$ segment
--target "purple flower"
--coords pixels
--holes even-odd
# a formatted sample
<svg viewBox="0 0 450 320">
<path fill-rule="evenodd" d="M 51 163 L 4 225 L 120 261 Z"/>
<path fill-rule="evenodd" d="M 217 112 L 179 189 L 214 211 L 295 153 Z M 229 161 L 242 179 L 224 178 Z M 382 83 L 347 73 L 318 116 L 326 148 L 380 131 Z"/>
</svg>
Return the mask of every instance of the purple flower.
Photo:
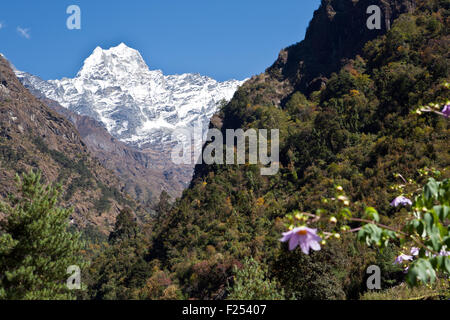
<svg viewBox="0 0 450 320">
<path fill-rule="evenodd" d="M 395 260 L 394 264 L 400 264 L 404 262 L 405 261 L 411 261 L 413 260 L 413 256 L 410 255 L 400 254 Z"/>
<path fill-rule="evenodd" d="M 442 249 L 439 254 L 441 256 L 450 256 L 450 251 L 445 251 L 447 250 Z"/>
<path fill-rule="evenodd" d="M 450 105 L 448 102 L 444 107 L 441 112 L 443 113 L 445 117 L 449 117 L 450 115 Z"/>
<path fill-rule="evenodd" d="M 398 256 L 395 260 L 394 264 L 401 264 L 405 261 L 412 261 L 414 258 L 414 256 L 418 256 L 419 254 L 419 248 L 415 247 L 412 247 L 410 251 L 410 255 L 403 254 L 403 253 Z M 404 269 L 407 271 L 408 269 L 409 268 Z"/>
<path fill-rule="evenodd" d="M 305 227 L 299 227 L 287 232 L 283 233 L 283 237 L 279 240 L 282 242 L 286 242 L 289 241 L 289 250 L 293 250 L 299 245 L 301 249 L 304 254 L 309 254 L 310 249 L 317 251 L 321 249 L 319 242 L 321 239 L 317 234 L 317 229 L 313 229 Z"/>
<path fill-rule="evenodd" d="M 404 206 L 408 205 L 412 205 L 412 201 L 409 199 L 403 196 L 399 196 L 392 201 L 390 205 L 394 207 L 396 207 L 400 205 L 404 205 Z"/>
</svg>

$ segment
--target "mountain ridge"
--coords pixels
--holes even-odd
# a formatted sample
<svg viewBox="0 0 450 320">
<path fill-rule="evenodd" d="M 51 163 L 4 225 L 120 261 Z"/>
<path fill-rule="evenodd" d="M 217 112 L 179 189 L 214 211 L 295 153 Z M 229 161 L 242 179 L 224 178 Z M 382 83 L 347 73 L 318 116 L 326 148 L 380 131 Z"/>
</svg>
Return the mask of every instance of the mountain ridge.
<svg viewBox="0 0 450 320">
<path fill-rule="evenodd" d="M 122 180 L 125 185 L 124 190 L 131 196 L 147 207 L 152 208 L 153 204 L 157 202 L 160 194 L 164 190 L 173 198 L 179 197 L 184 188 L 188 185 L 192 176 L 192 167 L 184 165 L 176 166 L 167 161 L 170 157 L 169 152 L 164 153 L 150 149 L 141 150 L 128 145 L 111 136 L 109 132 L 105 129 L 102 123 L 88 116 L 77 114 L 63 107 L 57 102 L 47 98 L 38 90 L 28 85 L 26 81 L 23 81 L 24 86 L 36 97 L 48 106 L 70 121 L 75 126 L 89 150 L 105 167 L 113 171 Z M 29 75 L 25 78 L 38 77 Z M 152 176 L 152 180 L 147 178 Z"/>
<path fill-rule="evenodd" d="M 91 152 L 96 155 L 105 166 L 114 170 L 119 177 L 125 179 L 127 192 L 145 203 L 157 200 L 163 189 L 174 198 L 178 197 L 190 182 L 194 169 L 194 165 L 175 165 L 171 160 L 171 150 L 176 141 L 172 141 L 172 132 L 176 129 L 187 129 L 192 132 L 195 126 L 200 124 L 205 134 L 210 120 L 222 100 L 229 100 L 242 81 L 233 80 L 220 82 L 199 74 L 164 75 L 161 70 L 150 70 L 139 52 L 122 43 L 107 50 L 97 47 L 86 60 L 74 79 L 51 80 L 47 81 L 26 72 L 15 70 L 17 76 L 24 86 L 40 99 L 44 101 L 73 122 L 86 141 Z M 117 142 L 117 147 L 102 130 L 97 130 L 97 138 L 91 129 L 96 126 L 95 122 L 100 123 Z M 103 147 L 109 145 L 109 152 L 101 147 L 96 140 L 103 140 Z"/>
<path fill-rule="evenodd" d="M 243 81 L 232 80 L 220 82 L 208 77 L 197 74 L 164 75 L 161 70 L 150 70 L 138 51 L 122 43 L 107 50 L 97 47 L 84 62 L 83 66 L 73 79 L 66 78 L 46 81 L 34 77 L 27 73 L 16 71 L 17 75 L 21 81 L 41 92 L 45 97 L 56 101 L 64 107 L 79 114 L 89 116 L 102 123 L 112 136 L 132 146 L 142 149 L 150 146 L 154 149 L 164 149 L 164 143 L 170 143 L 172 130 L 176 128 L 192 128 L 197 121 L 201 121 L 205 130 L 208 126 L 209 120 L 216 111 L 219 103 L 223 100 L 229 100 L 237 88 Z"/>
</svg>

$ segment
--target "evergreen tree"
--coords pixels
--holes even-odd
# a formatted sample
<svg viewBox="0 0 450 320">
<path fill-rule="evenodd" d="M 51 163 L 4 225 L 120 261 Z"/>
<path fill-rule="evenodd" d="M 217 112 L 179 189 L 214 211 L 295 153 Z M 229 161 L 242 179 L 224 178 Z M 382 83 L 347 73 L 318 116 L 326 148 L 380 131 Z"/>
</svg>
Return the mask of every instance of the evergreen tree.
<svg viewBox="0 0 450 320">
<path fill-rule="evenodd" d="M 277 282 L 268 278 L 268 268 L 252 258 L 245 259 L 243 268 L 239 270 L 235 267 L 235 276 L 233 288 L 229 288 L 230 292 L 228 299 L 233 300 L 285 300 L 284 290 L 282 290 Z"/>
<path fill-rule="evenodd" d="M 113 244 L 123 240 L 134 240 L 138 235 L 139 229 L 138 231 L 138 226 L 132 213 L 130 208 L 124 208 L 119 214 L 116 219 L 115 228 L 110 234 L 108 241 L 111 244 Z"/>
<path fill-rule="evenodd" d="M 170 211 L 171 207 L 170 201 L 171 199 L 170 195 L 164 190 L 163 190 L 160 195 L 158 204 L 156 205 L 155 209 L 157 216 L 158 219 L 162 217 L 168 213 Z"/>
<path fill-rule="evenodd" d="M 9 203 L 0 203 L 0 212 L 7 215 L 0 223 L 0 299 L 28 300 L 41 299 L 71 299 L 75 298 L 66 285 L 66 281 L 70 275 L 66 273 L 69 266 L 76 265 L 82 268 L 82 261 L 79 253 L 82 246 L 79 233 L 69 233 L 68 228 L 68 220 L 71 210 L 57 207 L 61 187 L 45 186 L 41 184 L 41 174 L 31 172 L 23 175 L 21 179 L 17 174 L 16 179 L 18 190 L 17 194 L 9 196 Z"/>
<path fill-rule="evenodd" d="M 110 234 L 106 249 L 93 259 L 90 273 L 92 277 L 89 284 L 91 297 L 95 299 L 104 299 L 108 300 L 125 299 L 134 299 L 134 293 L 139 288 L 145 285 L 147 279 L 150 275 L 151 271 L 146 259 L 147 252 L 149 244 L 137 223 L 133 214 L 129 208 L 124 208 L 117 217 L 114 229 Z"/>
</svg>

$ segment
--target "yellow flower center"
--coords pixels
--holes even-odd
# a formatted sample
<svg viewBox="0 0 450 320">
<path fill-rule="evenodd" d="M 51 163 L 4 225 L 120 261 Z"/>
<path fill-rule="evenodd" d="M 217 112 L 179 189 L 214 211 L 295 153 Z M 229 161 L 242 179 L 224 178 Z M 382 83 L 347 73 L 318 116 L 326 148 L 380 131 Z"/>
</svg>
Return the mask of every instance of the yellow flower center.
<svg viewBox="0 0 450 320">
<path fill-rule="evenodd" d="M 307 235 L 307 230 L 304 229 L 299 231 L 298 230 L 297 234 L 303 236 Z"/>
</svg>

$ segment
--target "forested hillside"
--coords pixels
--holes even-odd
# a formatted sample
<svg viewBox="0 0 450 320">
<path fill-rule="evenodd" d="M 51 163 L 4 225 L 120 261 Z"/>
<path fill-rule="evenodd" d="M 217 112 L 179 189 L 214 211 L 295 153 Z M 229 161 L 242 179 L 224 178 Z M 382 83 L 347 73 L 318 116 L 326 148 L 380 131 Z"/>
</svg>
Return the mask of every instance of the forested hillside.
<svg viewBox="0 0 450 320">
<path fill-rule="evenodd" d="M 323 206 L 322 199 L 331 197 L 334 185 L 341 185 L 353 201 L 376 207 L 383 213 L 383 224 L 396 225 L 397 213 L 388 205 L 397 194 L 389 187 L 397 182 L 396 174 L 423 182 L 419 169 L 431 168 L 438 169 L 445 178 L 449 175 L 448 119 L 432 113 L 419 115 L 414 112 L 419 106 L 435 103 L 445 104 L 449 96 L 449 0 L 416 1 L 416 10 L 396 18 L 387 34 L 366 43 L 358 55 L 357 45 L 355 55 L 327 79 L 319 91 L 305 89 L 301 70 L 294 61 L 304 60 L 305 70 L 315 70 L 324 66 L 319 62 L 310 64 L 308 53 L 302 53 L 308 42 L 320 41 L 320 33 L 324 29 L 317 26 L 331 6 L 337 10 L 350 1 L 324 1 L 311 24 L 306 41 L 281 52 L 287 56 L 286 68 L 274 77 L 279 61 L 264 74 L 246 83 L 235 95 L 232 101 L 221 110 L 219 125 L 222 131 L 229 128 L 279 128 L 281 167 L 277 176 L 261 177 L 255 165 L 236 166 L 222 165 L 198 166 L 192 185 L 169 211 L 162 212 L 156 225 L 157 230 L 150 252 L 152 259 L 158 259 L 179 283 L 186 296 L 200 298 L 223 298 L 232 282 L 232 267 L 250 256 L 268 267 L 268 277 L 281 285 L 287 297 L 308 298 L 357 298 L 364 290 L 365 267 L 376 262 L 383 267 L 383 286 L 392 286 L 402 281 L 402 270 L 391 265 L 395 255 L 390 249 L 382 251 L 364 248 L 351 237 L 327 244 L 323 249 L 308 256 L 288 252 L 278 240 L 285 227 L 281 220 L 286 214 L 295 211 L 313 211 Z M 337 32 L 346 26 L 345 14 L 338 11 L 330 23 Z M 289 75 L 299 74 L 300 82 L 293 81 Z M 283 80 L 289 90 L 278 90 Z M 349 52 L 345 50 L 341 58 L 349 57 Z"/>
</svg>

